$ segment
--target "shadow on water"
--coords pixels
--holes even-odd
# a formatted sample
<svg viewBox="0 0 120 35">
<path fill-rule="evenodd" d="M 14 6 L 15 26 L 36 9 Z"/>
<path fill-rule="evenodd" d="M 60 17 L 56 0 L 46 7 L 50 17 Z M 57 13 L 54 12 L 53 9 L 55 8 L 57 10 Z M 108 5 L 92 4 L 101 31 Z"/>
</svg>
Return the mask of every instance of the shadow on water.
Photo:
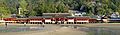
<svg viewBox="0 0 120 35">
<path fill-rule="evenodd" d="M 79 27 L 78 30 L 84 31 L 88 33 L 87 35 L 120 35 L 119 31 L 120 32 L 120 29 L 119 30 L 115 30 L 115 28 L 117 29 L 117 27 L 114 28 L 114 27 L 110 27 L 110 28 L 109 27 Z M 120 28 L 119 26 L 118 28 Z M 113 28 L 113 29 L 112 29 Z"/>
<path fill-rule="evenodd" d="M 45 30 L 45 28 L 40 26 L 10 26 L 6 27 L 4 26 L 0 26 L 0 32 L 18 32 L 31 31 L 38 31 Z"/>
</svg>

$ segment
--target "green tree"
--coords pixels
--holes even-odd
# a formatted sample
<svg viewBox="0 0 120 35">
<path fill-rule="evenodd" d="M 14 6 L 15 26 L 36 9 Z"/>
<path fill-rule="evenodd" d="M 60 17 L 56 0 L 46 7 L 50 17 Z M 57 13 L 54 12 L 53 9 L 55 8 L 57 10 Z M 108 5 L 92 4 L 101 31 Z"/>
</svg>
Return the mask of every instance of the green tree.
<svg viewBox="0 0 120 35">
<path fill-rule="evenodd" d="M 10 10 L 9 10 L 5 1 L 4 0 L 0 0 L 0 5 L 1 3 L 0 8 L 0 14 L 4 16 L 0 16 L 1 17 L 6 17 L 10 16 L 9 13 L 10 15 Z"/>
<path fill-rule="evenodd" d="M 26 16 L 27 13 L 28 15 L 29 11 L 27 9 L 28 2 L 27 4 L 26 0 L 19 0 L 19 5 L 20 3 L 19 8 L 23 8 L 21 10 L 21 15 Z"/>
</svg>

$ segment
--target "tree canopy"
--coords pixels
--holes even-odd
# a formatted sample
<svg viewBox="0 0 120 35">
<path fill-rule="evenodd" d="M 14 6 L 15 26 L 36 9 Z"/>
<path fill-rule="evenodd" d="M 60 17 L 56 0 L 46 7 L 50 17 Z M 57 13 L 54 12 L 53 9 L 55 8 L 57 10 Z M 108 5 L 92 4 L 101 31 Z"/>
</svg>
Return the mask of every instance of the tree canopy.
<svg viewBox="0 0 120 35">
<path fill-rule="evenodd" d="M 87 13 L 88 14 L 100 15 L 109 14 L 113 12 L 119 12 L 120 14 L 120 0 L 0 0 L 0 14 L 9 16 L 11 14 L 17 14 L 18 12 L 18 8 L 23 8 L 21 10 L 21 14 L 24 15 L 28 14 L 26 15 L 31 16 L 41 16 L 43 12 L 44 13 L 67 13 L 69 9 L 70 10 L 74 10 L 83 11 Z M 85 9 L 81 10 L 81 8 L 84 6 Z"/>
</svg>

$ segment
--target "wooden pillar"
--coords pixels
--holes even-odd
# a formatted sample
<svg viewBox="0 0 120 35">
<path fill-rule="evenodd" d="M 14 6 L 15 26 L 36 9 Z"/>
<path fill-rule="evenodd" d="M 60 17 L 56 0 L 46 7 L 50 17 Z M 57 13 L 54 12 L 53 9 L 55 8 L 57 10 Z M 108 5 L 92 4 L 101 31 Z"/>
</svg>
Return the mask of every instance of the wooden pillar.
<svg viewBox="0 0 120 35">
<path fill-rule="evenodd" d="M 71 23 L 74 24 L 74 23 L 75 22 Z"/>
</svg>

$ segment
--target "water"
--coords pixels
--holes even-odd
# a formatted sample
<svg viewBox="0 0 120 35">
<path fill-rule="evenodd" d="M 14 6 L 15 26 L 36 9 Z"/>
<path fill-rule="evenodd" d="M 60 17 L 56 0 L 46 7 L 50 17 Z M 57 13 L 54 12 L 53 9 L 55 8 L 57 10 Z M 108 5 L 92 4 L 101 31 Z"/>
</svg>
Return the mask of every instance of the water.
<svg viewBox="0 0 120 35">
<path fill-rule="evenodd" d="M 80 26 L 79 30 L 84 31 L 88 33 L 87 35 L 119 35 L 120 33 L 119 34 L 120 30 L 119 28 L 120 28 L 120 27 L 81 27 Z"/>
<path fill-rule="evenodd" d="M 30 26 L 32 25 L 28 26 L 20 25 L 21 26 L 17 25 L 8 25 L 8 27 L 2 26 L 0 26 L 0 32 L 20 32 L 33 31 L 37 31 L 48 30 L 52 30 L 52 28 L 56 28 L 56 26 L 51 25 L 47 25 L 44 27 L 38 25 L 34 25 Z M 87 35 L 119 35 L 120 33 L 120 27 L 80 27 L 76 29 L 83 31 L 84 31 L 88 33 Z M 58 28 L 59 28 L 59 27 L 58 26 Z M 75 26 L 75 28 L 76 28 L 76 27 Z"/>
<path fill-rule="evenodd" d="M 45 30 L 45 28 L 41 26 L 23 26 L 25 25 L 21 26 L 22 25 L 18 26 L 14 26 L 16 25 L 12 26 L 4 27 L 6 26 L 0 26 L 0 32 L 18 32 L 31 31 L 38 31 Z"/>
<path fill-rule="evenodd" d="M 84 31 L 88 33 L 87 35 L 120 35 L 120 27 L 118 26 L 100 26 L 90 27 L 78 26 L 64 26 L 67 27 L 80 30 L 80 31 Z"/>
</svg>

